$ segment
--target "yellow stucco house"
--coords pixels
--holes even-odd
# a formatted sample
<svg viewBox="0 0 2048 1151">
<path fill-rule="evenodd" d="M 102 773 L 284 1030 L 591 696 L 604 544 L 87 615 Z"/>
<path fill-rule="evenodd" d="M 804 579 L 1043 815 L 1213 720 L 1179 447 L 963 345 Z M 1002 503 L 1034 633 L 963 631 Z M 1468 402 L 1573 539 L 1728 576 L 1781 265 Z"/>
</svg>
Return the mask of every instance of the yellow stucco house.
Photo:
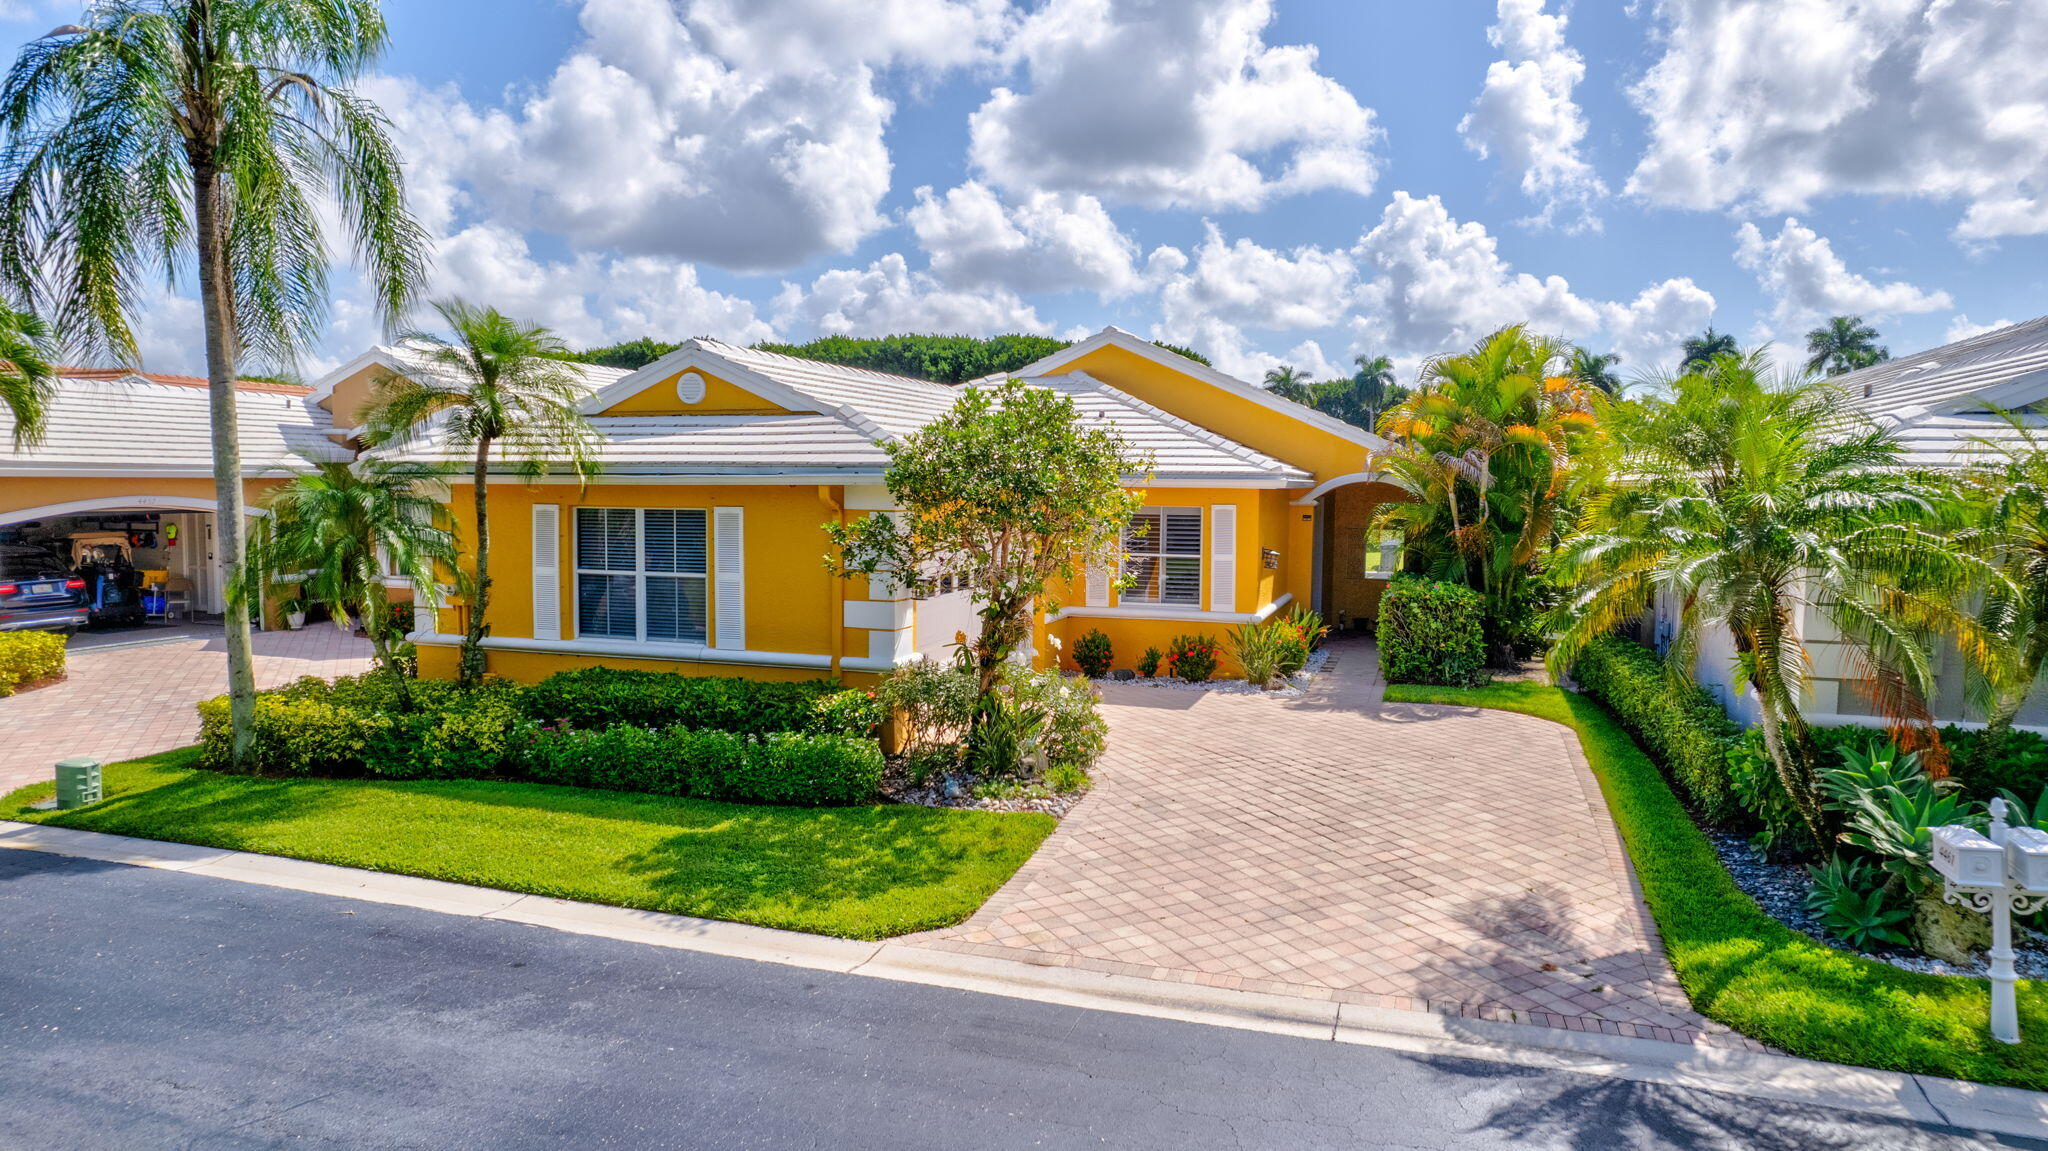
<svg viewBox="0 0 2048 1151">
<path fill-rule="evenodd" d="M 957 633 L 977 626 L 966 591 L 912 601 L 880 581 L 841 579 L 826 569 L 823 524 L 890 510 L 884 444 L 919 428 L 956 402 L 956 387 L 696 339 L 638 372 L 580 365 L 586 412 L 601 435 L 601 473 L 587 486 L 565 475 L 532 481 L 508 472 L 491 484 L 494 590 L 487 647 L 490 670 L 522 681 L 588 663 L 770 678 L 831 676 L 862 683 L 910 659 L 943 655 Z M 1104 421 L 1156 461 L 1152 476 L 1130 478 L 1145 499 L 1148 530 L 1132 543 L 1132 586 L 1118 594 L 1102 572 L 1042 608 L 1031 652 L 1044 665 L 1095 627 L 1111 636 L 1118 668 L 1185 632 L 1216 635 L 1302 603 L 1341 625 L 1373 617 L 1387 557 L 1363 538 L 1373 503 L 1394 496 L 1366 468 L 1376 437 L 1111 327 L 1015 374 L 1071 396 L 1087 418 Z M 0 436 L 0 531 L 54 533 L 103 525 L 140 531 L 179 525 L 181 545 L 149 559 L 191 577 L 200 611 L 219 610 L 224 580 L 212 553 L 213 491 L 204 381 L 182 377 L 67 369 L 51 405 L 50 433 L 38 448 L 13 449 Z M 378 346 L 305 387 L 248 382 L 241 390 L 242 450 L 251 509 L 308 454 L 345 458 L 355 447 L 361 408 L 379 378 L 426 370 L 409 348 Z M 452 674 L 466 607 L 457 602 L 417 619 L 423 673 Z M 453 459 L 431 428 L 406 453 L 422 459 Z M 473 496 L 458 483 L 450 507 L 465 533 Z"/>
<path fill-rule="evenodd" d="M 917 658 L 942 656 L 958 632 L 977 626 L 967 591 L 912 600 L 882 580 L 844 580 L 827 569 L 824 524 L 891 510 L 883 446 L 946 412 L 960 393 L 947 385 L 695 339 L 637 372 L 592 370 L 584 410 L 599 433 L 601 473 L 586 485 L 565 474 L 534 481 L 511 474 L 490 484 L 494 588 L 486 646 L 490 671 L 527 682 L 564 668 L 594 664 L 770 678 L 840 677 L 859 684 Z M 1152 476 L 1131 478 L 1145 499 L 1148 527 L 1127 561 L 1136 583 L 1118 595 L 1100 572 L 1040 611 L 1031 657 L 1044 666 L 1094 627 L 1111 636 L 1120 668 L 1180 633 L 1222 633 L 1296 604 L 1315 605 L 1335 622 L 1369 618 L 1385 575 L 1363 537 L 1370 504 L 1393 493 L 1372 481 L 1366 461 L 1378 438 L 1112 327 L 1014 374 L 1072 397 L 1086 418 L 1103 421 L 1156 461 Z M 423 675 L 452 675 L 466 608 L 454 603 L 421 617 L 417 640 Z M 343 408 L 377 371 L 409 370 L 403 349 L 386 349 L 324 380 L 312 395 Z M 404 454 L 424 461 L 462 458 L 430 427 Z M 459 482 L 450 499 L 458 525 L 466 523 L 474 496 Z"/>
</svg>

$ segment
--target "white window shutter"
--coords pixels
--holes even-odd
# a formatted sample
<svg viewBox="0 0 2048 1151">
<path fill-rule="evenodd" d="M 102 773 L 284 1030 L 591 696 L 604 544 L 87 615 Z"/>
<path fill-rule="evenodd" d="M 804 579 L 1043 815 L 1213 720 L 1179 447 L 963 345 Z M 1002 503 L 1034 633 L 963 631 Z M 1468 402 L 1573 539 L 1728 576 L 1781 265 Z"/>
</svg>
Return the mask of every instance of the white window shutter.
<svg viewBox="0 0 2048 1151">
<path fill-rule="evenodd" d="M 1086 569 L 1085 580 L 1084 606 L 1095 607 L 1108 607 L 1109 577 L 1106 568 L 1101 565 L 1090 564 Z"/>
<path fill-rule="evenodd" d="M 1210 582 L 1209 611 L 1236 612 L 1237 558 L 1236 504 L 1210 506 Z"/>
<path fill-rule="evenodd" d="M 714 647 L 721 649 L 745 649 L 745 635 L 743 509 L 738 507 L 716 507 L 714 511 L 714 539 L 713 543 L 715 626 Z"/>
<path fill-rule="evenodd" d="M 561 604 L 560 525 L 559 506 L 550 504 L 532 505 L 533 639 L 561 639 Z"/>
</svg>

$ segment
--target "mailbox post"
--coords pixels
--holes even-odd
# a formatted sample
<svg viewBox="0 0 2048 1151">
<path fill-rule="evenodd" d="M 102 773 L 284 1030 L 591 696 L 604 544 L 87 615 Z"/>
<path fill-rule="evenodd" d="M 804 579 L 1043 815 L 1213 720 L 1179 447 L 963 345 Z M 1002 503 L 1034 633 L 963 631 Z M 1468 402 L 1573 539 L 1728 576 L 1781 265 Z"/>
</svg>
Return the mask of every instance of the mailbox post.
<svg viewBox="0 0 2048 1151">
<path fill-rule="evenodd" d="M 2016 972 L 2011 930 L 2012 915 L 2029 913 L 2048 903 L 2048 833 L 2030 827 L 2010 828 L 2006 821 L 2008 806 L 2001 797 L 1990 802 L 1991 824 L 1988 838 L 1965 826 L 1949 825 L 1932 829 L 1932 865 L 1945 881 L 1945 900 L 1991 915 L 1993 941 L 1988 953 L 1991 997 L 1990 1030 L 1996 1040 L 2015 1044 L 2020 1041 L 2015 994 Z"/>
</svg>

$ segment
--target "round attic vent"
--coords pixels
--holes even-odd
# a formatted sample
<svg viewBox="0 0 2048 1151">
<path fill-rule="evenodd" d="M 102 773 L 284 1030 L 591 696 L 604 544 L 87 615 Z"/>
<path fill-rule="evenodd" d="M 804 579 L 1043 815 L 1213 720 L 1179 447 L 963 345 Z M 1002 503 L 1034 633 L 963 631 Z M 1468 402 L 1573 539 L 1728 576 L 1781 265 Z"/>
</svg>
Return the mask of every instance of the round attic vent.
<svg viewBox="0 0 2048 1151">
<path fill-rule="evenodd" d="M 678 397 L 684 404 L 695 404 L 701 402 L 706 394 L 706 379 L 697 371 L 687 371 L 678 378 L 676 388 Z"/>
</svg>

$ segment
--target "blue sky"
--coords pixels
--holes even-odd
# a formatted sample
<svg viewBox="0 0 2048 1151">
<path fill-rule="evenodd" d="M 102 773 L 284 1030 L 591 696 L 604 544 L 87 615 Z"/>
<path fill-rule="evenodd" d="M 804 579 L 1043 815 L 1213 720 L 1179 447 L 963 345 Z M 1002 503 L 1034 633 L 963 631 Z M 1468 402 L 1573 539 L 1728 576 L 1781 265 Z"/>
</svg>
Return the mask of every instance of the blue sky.
<svg viewBox="0 0 2048 1151">
<path fill-rule="evenodd" d="M 1746 341 L 1792 340 L 1833 311 L 1865 314 L 1899 354 L 2042 311 L 2048 205 L 2048 6 L 2026 0 L 1638 0 L 1634 3 L 1153 0 L 393 0 L 393 50 L 361 87 L 385 104 L 411 163 L 415 208 L 441 239 L 434 287 L 548 323 L 579 344 L 639 336 L 803 339 L 824 332 L 1027 330 L 1069 336 L 1110 323 L 1198 348 L 1241 376 L 1283 363 L 1336 373 L 1359 352 L 1393 355 L 1404 370 L 1514 320 L 1623 355 L 1626 369 L 1654 368 L 1708 321 Z M 190 300 L 156 298 L 141 326 L 150 367 L 189 370 L 199 359 Z M 382 335 L 343 276 L 331 333 L 305 366 L 316 373 Z M 16 42 L 64 17 L 71 4 L 0 2 Z"/>
</svg>

